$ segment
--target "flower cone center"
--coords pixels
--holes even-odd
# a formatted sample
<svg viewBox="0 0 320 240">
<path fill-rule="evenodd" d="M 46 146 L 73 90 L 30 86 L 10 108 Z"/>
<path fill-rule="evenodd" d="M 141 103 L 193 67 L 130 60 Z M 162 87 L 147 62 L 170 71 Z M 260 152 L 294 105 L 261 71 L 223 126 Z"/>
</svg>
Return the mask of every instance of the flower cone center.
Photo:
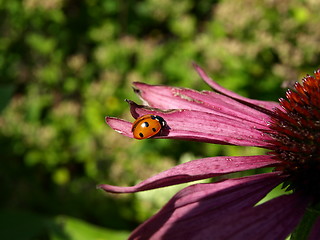
<svg viewBox="0 0 320 240">
<path fill-rule="evenodd" d="M 267 133 L 273 138 L 272 145 L 272 154 L 282 161 L 280 168 L 284 174 L 288 175 L 288 189 L 293 190 L 301 190 L 315 197 L 319 202 L 320 196 L 320 70 L 317 70 L 314 77 L 308 76 L 303 79 L 302 83 L 296 83 L 293 90 L 288 90 L 286 94 L 286 99 L 279 99 L 282 109 L 276 109 L 270 125 L 271 131 Z"/>
</svg>

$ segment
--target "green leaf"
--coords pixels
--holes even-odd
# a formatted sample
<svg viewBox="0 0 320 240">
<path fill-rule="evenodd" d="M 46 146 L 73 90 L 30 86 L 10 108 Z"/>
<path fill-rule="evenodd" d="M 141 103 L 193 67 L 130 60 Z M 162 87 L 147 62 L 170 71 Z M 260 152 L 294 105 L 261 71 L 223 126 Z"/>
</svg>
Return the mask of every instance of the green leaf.
<svg viewBox="0 0 320 240">
<path fill-rule="evenodd" d="M 89 240 L 87 239 L 94 240 L 110 240 L 108 239 L 116 240 L 120 240 L 127 239 L 129 233 L 124 231 L 119 231 L 111 230 L 100 227 L 90 224 L 78 219 L 65 216 L 60 216 L 55 219 L 55 223 L 51 228 L 51 240 Z"/>
<path fill-rule="evenodd" d="M 8 211 L 10 210 L 0 210 L 0 233 L 1 239 L 28 240 L 41 239 L 45 236 L 49 236 L 49 240 L 111 240 L 120 240 L 127 239 L 129 232 L 112 230 L 107 229 L 87 223 L 85 221 L 66 216 L 61 216 L 50 218 L 35 213 L 16 210 Z"/>
</svg>

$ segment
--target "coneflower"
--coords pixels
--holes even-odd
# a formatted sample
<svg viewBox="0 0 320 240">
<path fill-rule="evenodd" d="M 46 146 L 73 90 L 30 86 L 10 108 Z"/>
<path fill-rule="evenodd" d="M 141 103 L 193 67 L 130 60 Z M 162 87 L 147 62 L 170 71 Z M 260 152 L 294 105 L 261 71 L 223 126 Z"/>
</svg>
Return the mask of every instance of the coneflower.
<svg viewBox="0 0 320 240">
<path fill-rule="evenodd" d="M 132 187 L 122 187 L 103 184 L 97 187 L 111 193 L 133 193 L 217 176 L 240 171 L 265 167 L 275 167 L 273 172 L 210 183 L 192 185 L 180 191 L 156 214 L 133 231 L 129 239 L 242 239 L 251 240 L 260 239 L 284 239 L 296 229 L 296 239 L 320 239 L 320 219 L 319 215 L 320 189 L 320 69 L 314 75 L 305 77 L 301 83 L 296 83 L 293 90 L 287 90 L 286 99 L 280 98 L 279 103 L 254 100 L 242 97 L 220 86 L 209 78 L 199 66 L 195 65 L 195 68 L 204 81 L 210 85 L 214 91 L 197 91 L 189 89 L 164 86 L 154 86 L 141 83 L 134 83 L 136 91 L 149 106 L 140 105 L 128 100 L 133 118 L 137 118 L 149 114 L 162 117 L 166 124 L 153 138 L 161 138 L 180 139 L 222 144 L 259 147 L 271 150 L 268 154 L 255 156 L 223 156 L 198 159 L 179 165 L 158 174 Z M 116 118 L 106 117 L 106 122 L 115 130 L 128 137 L 132 137 L 132 123 Z M 257 204 L 263 197 L 281 182 L 289 193 L 273 199 L 261 204 Z M 302 222 L 303 215 L 307 215 Z"/>
</svg>

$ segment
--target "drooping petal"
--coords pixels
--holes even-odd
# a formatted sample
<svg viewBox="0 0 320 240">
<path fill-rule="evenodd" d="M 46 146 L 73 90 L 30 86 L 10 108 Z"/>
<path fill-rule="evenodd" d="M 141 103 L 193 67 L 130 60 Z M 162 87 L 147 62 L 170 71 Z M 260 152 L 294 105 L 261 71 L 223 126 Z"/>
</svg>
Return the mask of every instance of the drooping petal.
<svg viewBox="0 0 320 240">
<path fill-rule="evenodd" d="M 231 179 L 216 183 L 206 184 L 198 184 L 190 186 L 182 190 L 173 197 L 158 213 L 138 227 L 132 234 L 129 239 L 193 239 L 194 236 L 205 227 L 212 225 L 219 224 L 220 219 L 231 214 L 235 214 L 242 210 L 253 206 L 269 192 L 273 188 L 281 182 L 282 177 L 277 173 L 268 173 L 236 179 Z M 211 237 L 202 239 L 220 239 Z M 223 231 L 223 225 L 219 231 Z M 171 236 L 171 229 L 173 233 Z"/>
<path fill-rule="evenodd" d="M 250 106 L 255 105 L 259 106 L 268 110 L 272 111 L 275 108 L 280 106 L 277 102 L 265 101 L 255 100 L 243 97 L 229 90 L 224 88 L 211 79 L 205 72 L 201 67 L 194 63 L 194 67 L 198 73 L 201 78 L 210 86 L 216 91 L 224 95 L 228 96 L 232 98 L 240 101 L 245 104 L 246 103 Z M 263 112 L 263 109 L 259 109 L 262 110 Z"/>
<path fill-rule="evenodd" d="M 310 234 L 308 238 L 308 240 L 319 240 L 320 238 L 320 217 L 318 217 L 313 226 L 311 230 Z"/>
<path fill-rule="evenodd" d="M 103 184 L 97 187 L 109 192 L 118 193 L 128 193 L 148 190 L 178 184 L 184 183 L 197 180 L 210 178 L 216 176 L 234 172 L 265 167 L 277 164 L 278 161 L 267 155 L 262 155 L 260 156 L 246 156 L 228 157 L 224 156 L 218 157 L 212 157 L 194 160 L 176 166 L 158 174 L 134 186 L 128 187 L 122 187 Z"/>
<path fill-rule="evenodd" d="M 147 102 L 149 106 L 166 110 L 173 109 L 185 109 L 205 112 L 212 113 L 216 115 L 226 116 L 244 122 L 246 121 L 265 126 L 266 122 L 270 120 L 268 115 L 265 114 L 224 95 L 213 92 L 205 91 L 199 92 L 191 89 L 161 86 L 154 86 L 143 83 L 135 82 L 134 85 L 137 92 L 143 100 Z"/>
<path fill-rule="evenodd" d="M 202 228 L 193 239 L 225 239 L 236 240 L 240 239 L 253 240 L 260 239 L 258 240 L 285 239 L 290 234 L 297 225 L 301 219 L 309 202 L 308 199 L 296 194 L 291 194 L 289 195 L 284 195 L 252 208 L 248 208 L 236 213 L 221 218 L 219 222 L 212 224 L 208 223 L 207 226 Z M 175 233 L 177 229 L 173 227 L 167 234 Z"/>
</svg>

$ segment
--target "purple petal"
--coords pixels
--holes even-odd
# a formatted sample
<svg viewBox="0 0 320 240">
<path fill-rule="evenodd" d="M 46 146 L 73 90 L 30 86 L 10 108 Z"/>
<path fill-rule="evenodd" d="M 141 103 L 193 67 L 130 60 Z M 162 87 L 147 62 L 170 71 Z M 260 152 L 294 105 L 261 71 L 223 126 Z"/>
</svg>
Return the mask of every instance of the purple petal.
<svg viewBox="0 0 320 240">
<path fill-rule="evenodd" d="M 308 240 L 319 240 L 320 238 L 320 217 L 318 217 L 313 226 L 310 234 L 308 238 Z"/>
<path fill-rule="evenodd" d="M 152 138 L 162 138 L 171 139 L 190 140 L 211 143 L 228 145 L 253 146 L 266 148 L 270 147 L 268 143 L 271 140 L 269 136 L 263 133 L 254 125 L 244 124 L 237 121 L 207 113 L 185 110 L 175 111 L 168 113 L 152 110 L 139 108 L 134 110 L 133 116 L 141 116 L 147 114 L 155 114 L 164 118 L 167 124 L 167 126 L 157 135 Z M 131 129 L 132 127 L 132 123 L 121 119 L 110 117 L 106 117 L 106 122 L 111 128 L 125 136 L 133 138 Z"/>
<path fill-rule="evenodd" d="M 97 187 L 109 192 L 118 193 L 128 193 L 148 190 L 172 185 L 179 184 L 202 179 L 205 179 L 224 174 L 241 171 L 265 167 L 277 164 L 279 162 L 266 155 L 262 155 L 260 156 L 248 156 L 228 157 L 224 156 L 220 157 L 212 157 L 195 160 L 181 164 L 158 174 L 134 186 L 128 187 L 122 187 L 103 184 Z"/>
<path fill-rule="evenodd" d="M 272 139 L 267 135 L 263 134 L 260 130 L 260 125 L 231 118 L 210 113 L 187 110 L 177 110 L 164 112 L 159 110 L 147 108 L 144 106 L 138 105 L 131 101 L 129 101 L 132 116 L 136 118 L 146 114 L 155 114 L 164 118 L 168 126 L 160 134 L 159 138 L 191 140 L 211 143 L 240 145 L 243 146 L 269 147 L 268 143 L 266 143 Z"/>
<path fill-rule="evenodd" d="M 162 138 L 171 139 L 190 140 L 211 143 L 228 145 L 251 146 L 270 148 L 268 142 L 270 138 L 253 127 L 245 126 L 241 124 L 235 125 L 238 123 L 219 117 L 214 118 L 216 121 L 209 119 L 214 117 L 204 113 L 199 113 L 192 111 L 183 111 L 172 113 L 166 113 L 147 110 L 141 110 L 137 111 L 142 115 L 149 114 L 154 114 L 159 115 L 165 119 L 168 125 L 157 135 L 152 138 Z M 132 123 L 121 119 L 110 117 L 106 117 L 105 120 L 108 125 L 116 131 L 125 136 L 133 138 L 132 129 Z M 206 119 L 202 118 L 202 115 L 205 115 Z M 197 122 L 199 118 L 201 121 Z M 208 127 L 204 124 L 210 125 Z"/>
<path fill-rule="evenodd" d="M 132 126 L 132 123 L 129 122 L 121 119 L 110 117 L 105 117 L 105 120 L 108 125 L 116 131 L 125 136 L 133 138 L 133 135 L 131 130 Z"/>
<path fill-rule="evenodd" d="M 309 202 L 308 199 L 302 197 L 296 194 L 292 194 L 288 195 L 284 195 L 252 208 L 248 208 L 238 213 L 234 212 L 234 214 L 220 218 L 219 222 L 213 223 L 208 222 L 206 226 L 202 226 L 202 230 L 198 231 L 194 239 L 206 239 L 210 238 L 219 239 L 226 239 L 235 240 L 240 239 L 253 240 L 257 239 L 261 240 L 280 239 L 285 239 L 293 230 L 297 225 L 301 219 Z M 174 226 L 168 233 L 168 235 L 171 233 L 175 234 L 177 230 Z"/>
<path fill-rule="evenodd" d="M 225 116 L 236 119 L 243 122 L 247 121 L 265 126 L 267 121 L 270 121 L 269 116 L 239 102 L 226 96 L 213 92 L 206 91 L 200 92 L 189 89 L 163 86 L 155 86 L 137 82 L 134 83 L 136 91 L 144 101 L 148 102 L 149 105 L 153 107 L 167 110 L 170 109 L 185 109 L 213 113 L 217 115 Z"/>
<path fill-rule="evenodd" d="M 273 188 L 281 182 L 282 178 L 278 173 L 268 173 L 236 179 L 231 179 L 216 183 L 206 184 L 198 184 L 190 186 L 182 190 L 178 193 L 155 215 L 136 229 L 128 239 L 190 239 L 201 230 L 212 225 L 219 224 L 220 219 L 231 214 L 235 214 L 244 209 L 253 206 L 269 192 Z M 202 239 L 229 239 L 227 238 L 215 238 L 213 236 Z M 224 226 L 220 226 L 219 231 L 223 231 Z"/>
<path fill-rule="evenodd" d="M 279 103 L 275 102 L 266 101 L 254 100 L 241 96 L 229 90 L 224 88 L 211 79 L 205 72 L 201 67 L 194 63 L 194 67 L 198 73 L 201 78 L 210 86 L 216 91 L 222 94 L 230 97 L 234 99 L 239 100 L 244 103 L 248 103 L 248 105 L 256 105 L 271 111 L 276 107 L 279 107 Z"/>
</svg>

